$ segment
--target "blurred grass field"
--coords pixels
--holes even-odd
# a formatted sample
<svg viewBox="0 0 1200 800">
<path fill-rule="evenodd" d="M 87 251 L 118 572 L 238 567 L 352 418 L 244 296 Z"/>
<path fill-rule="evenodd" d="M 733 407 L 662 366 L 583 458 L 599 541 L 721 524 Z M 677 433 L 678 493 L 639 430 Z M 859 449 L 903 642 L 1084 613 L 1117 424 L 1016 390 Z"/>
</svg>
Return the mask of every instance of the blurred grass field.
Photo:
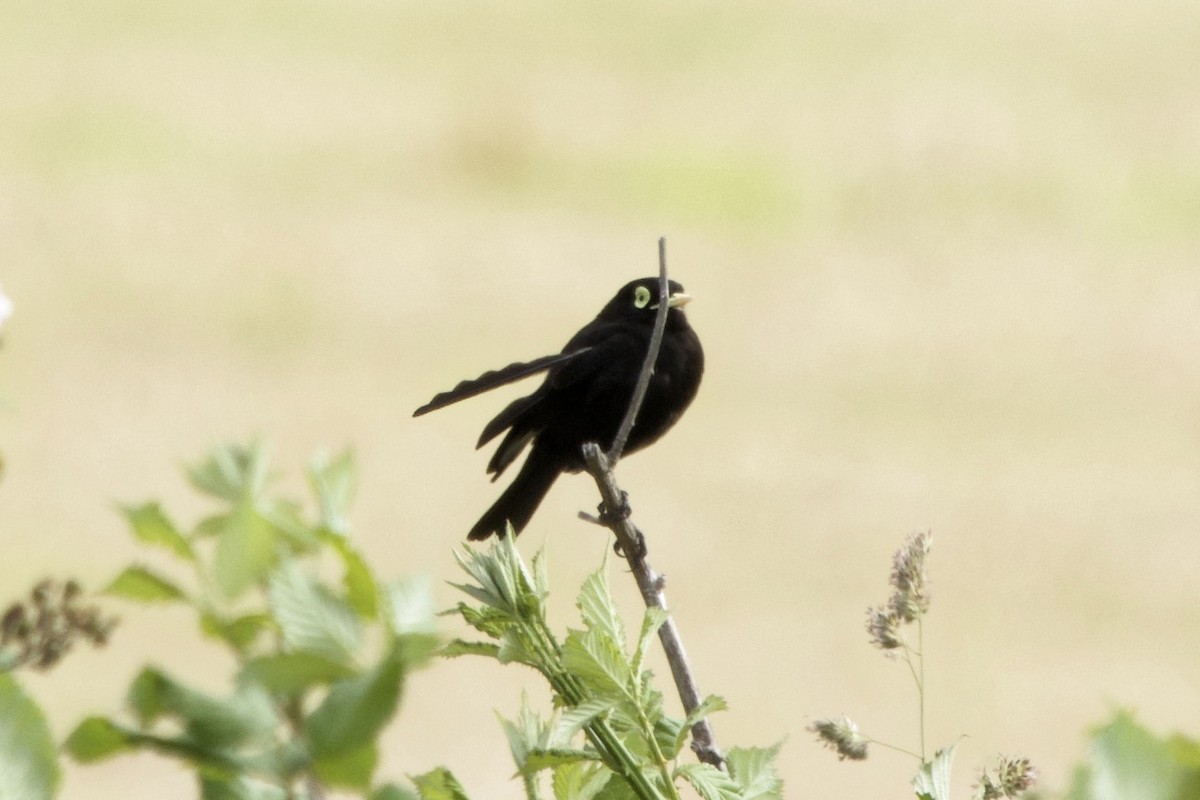
<svg viewBox="0 0 1200 800">
<path fill-rule="evenodd" d="M 708 377 L 694 406 L 670 437 L 620 467 L 705 691 L 726 695 L 733 710 L 713 720 L 722 744 L 768 744 L 788 736 L 781 758 L 791 797 L 905 797 L 913 765 L 881 751 L 863 766 L 838 763 L 803 731 L 812 718 L 846 712 L 874 737 L 915 746 L 915 701 L 904 670 L 867 647 L 862 611 L 885 598 L 889 556 L 911 530 L 933 529 L 933 608 L 926 627 L 930 743 L 949 744 L 963 733 L 958 783 L 996 752 L 1027 754 L 1059 788 L 1083 750 L 1083 729 L 1122 704 L 1153 728 L 1198 731 L 1200 708 L 1200 118 L 1200 4 L 1178 1 L 954 4 L 750 3 L 577 4 L 381 2 L 9 3 L 0 6 L 0 284 L 17 305 L 0 349 L 0 446 L 7 468 L 0 490 L 0 585 L 13 597 L 46 572 L 101 585 L 135 556 L 113 504 L 158 496 L 184 521 L 202 512 L 174 468 L 223 438 L 265 437 L 294 491 L 312 450 L 354 444 L 362 468 L 356 535 L 380 573 L 456 578 L 449 551 L 495 495 L 474 437 L 507 397 L 485 397 L 416 421 L 410 410 L 465 376 L 556 349 L 627 279 L 655 272 L 657 236 L 666 234 L 671 272 L 697 298 L 688 312 L 708 351 Z M 512 715 L 534 676 L 460 659 L 414 678 L 381 769 L 394 777 L 446 763 L 477 798 L 521 796 L 493 710 Z M 136 666 L 150 658 L 214 689 L 228 672 L 179 614 L 123 608 L 124 624 L 108 652 L 76 654 L 54 674 L 29 679 L 62 736 L 84 713 L 114 711 Z M 597 501 L 586 478 L 563 479 L 520 542 L 527 555 L 546 545 L 563 625 L 573 619 L 573 592 L 608 544 L 574 515 Z M 65 798 L 190 796 L 190 774 L 149 756 L 68 771 Z M 633 614 L 635 588 L 615 569 L 612 579 Z"/>
</svg>

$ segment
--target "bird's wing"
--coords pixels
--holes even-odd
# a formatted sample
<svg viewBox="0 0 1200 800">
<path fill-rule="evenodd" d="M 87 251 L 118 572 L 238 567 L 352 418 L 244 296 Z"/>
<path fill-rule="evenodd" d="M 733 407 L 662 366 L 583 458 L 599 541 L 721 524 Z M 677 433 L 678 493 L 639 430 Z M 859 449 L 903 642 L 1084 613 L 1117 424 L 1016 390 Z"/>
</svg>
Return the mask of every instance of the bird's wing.
<svg viewBox="0 0 1200 800">
<path fill-rule="evenodd" d="M 648 337 L 643 337 L 617 324 L 590 325 L 579 332 L 568 346 L 578 348 L 579 356 L 556 368 L 547 379 L 552 388 L 559 389 L 582 383 L 589 384 L 589 395 L 610 391 L 612 382 L 626 379 L 630 365 L 634 365 L 634 374 L 640 368 Z"/>
<path fill-rule="evenodd" d="M 586 348 L 550 355 L 527 362 L 513 363 L 501 369 L 487 372 L 474 379 L 462 381 L 451 390 L 437 394 L 426 404 L 417 409 L 413 414 L 414 417 L 436 410 L 495 388 L 541 372 L 574 359 L 590 348 Z"/>
</svg>

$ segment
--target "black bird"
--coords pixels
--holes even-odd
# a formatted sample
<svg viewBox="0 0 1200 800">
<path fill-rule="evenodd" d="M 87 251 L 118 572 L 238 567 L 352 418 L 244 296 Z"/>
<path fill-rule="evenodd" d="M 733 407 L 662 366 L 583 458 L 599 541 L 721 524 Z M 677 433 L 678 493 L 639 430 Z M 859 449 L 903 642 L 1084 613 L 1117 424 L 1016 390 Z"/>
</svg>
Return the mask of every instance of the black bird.
<svg viewBox="0 0 1200 800">
<path fill-rule="evenodd" d="M 483 429 L 477 448 L 508 430 L 486 469 L 496 480 L 530 442 L 533 447 L 514 481 L 471 529 L 467 539 L 478 540 L 505 533 L 506 521 L 517 534 L 524 528 L 560 473 L 583 470 L 582 444 L 594 441 L 607 450 L 612 445 L 630 402 L 648 347 L 660 301 L 658 278 L 645 278 L 624 285 L 598 315 L 570 339 L 561 353 L 511 365 L 462 382 L 415 411 L 414 417 L 537 373 L 548 372 L 543 383 L 535 392 L 512 402 Z M 624 449 L 627 454 L 651 444 L 672 427 L 695 397 L 703 374 L 704 358 L 700 342 L 681 308 L 691 299 L 680 284 L 669 281 L 669 309 L 663 339 L 645 398 Z"/>
</svg>

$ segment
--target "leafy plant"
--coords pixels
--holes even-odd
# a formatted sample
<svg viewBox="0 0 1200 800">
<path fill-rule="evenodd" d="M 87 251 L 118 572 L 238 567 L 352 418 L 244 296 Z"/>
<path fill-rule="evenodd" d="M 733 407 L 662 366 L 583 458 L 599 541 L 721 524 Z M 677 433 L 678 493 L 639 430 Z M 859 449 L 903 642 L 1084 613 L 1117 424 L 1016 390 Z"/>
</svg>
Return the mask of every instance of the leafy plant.
<svg viewBox="0 0 1200 800">
<path fill-rule="evenodd" d="M 1110 722 L 1093 730 L 1090 739 L 1089 761 L 1076 769 L 1064 800 L 1189 800 L 1200 796 L 1200 741 L 1179 734 L 1161 738 L 1140 725 L 1130 711 L 1118 711 Z"/>
<path fill-rule="evenodd" d="M 587 578 L 577 600 L 583 626 L 560 638 L 551 630 L 545 613 L 550 581 L 541 553 L 527 566 L 509 535 L 482 553 L 465 547 L 457 559 L 471 581 L 457 586 L 475 602 L 460 602 L 455 612 L 490 641 L 454 641 L 445 650 L 447 655 L 479 654 L 504 663 L 525 664 L 543 675 L 553 691 L 556 712 L 543 719 L 525 705 L 516 720 L 501 721 L 528 798 L 540 798 L 539 773 L 547 772 L 555 800 L 599 800 L 679 798 L 679 785 L 686 782 L 705 800 L 767 800 L 781 797 L 781 784 L 772 765 L 779 748 L 733 748 L 727 756 L 728 773 L 708 764 L 681 762 L 690 727 L 698 720 L 725 707 L 724 700 L 710 695 L 688 719 L 676 719 L 664 713 L 662 696 L 644 659 L 666 614 L 656 608 L 647 608 L 631 649 L 610 592 L 604 566 Z"/>
<path fill-rule="evenodd" d="M 309 521 L 299 504 L 268 493 L 271 477 L 263 448 L 223 446 L 186 472 L 192 486 L 218 503 L 218 510 L 185 531 L 156 502 L 128 507 L 123 512 L 136 539 L 173 560 L 171 573 L 143 564 L 128 566 L 108 585 L 107 594 L 141 604 L 182 603 L 194 609 L 199 632 L 232 654 L 238 667 L 228 694 L 215 695 L 187 684 L 164 669 L 149 664 L 131 681 L 123 719 L 95 715 L 82 721 L 68 738 L 65 749 L 78 761 L 88 763 L 145 748 L 195 767 L 202 798 L 319 798 L 329 786 L 389 800 L 416 796 L 409 790 L 375 781 L 379 735 L 397 711 L 407 675 L 430 661 L 438 645 L 428 587 L 416 581 L 379 582 L 348 536 L 347 512 L 356 480 L 350 454 L 314 461 L 307 472 L 318 513 Z"/>
</svg>

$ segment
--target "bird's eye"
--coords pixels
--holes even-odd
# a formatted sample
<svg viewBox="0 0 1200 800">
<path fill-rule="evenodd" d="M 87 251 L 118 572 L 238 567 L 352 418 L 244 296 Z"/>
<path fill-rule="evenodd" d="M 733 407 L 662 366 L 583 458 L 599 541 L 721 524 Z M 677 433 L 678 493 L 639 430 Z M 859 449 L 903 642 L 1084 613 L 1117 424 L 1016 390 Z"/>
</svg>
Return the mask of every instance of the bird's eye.
<svg viewBox="0 0 1200 800">
<path fill-rule="evenodd" d="M 634 297 L 634 306 L 639 309 L 645 308 L 649 303 L 651 299 L 651 292 L 647 287 L 639 286 L 635 288 Z"/>
</svg>

